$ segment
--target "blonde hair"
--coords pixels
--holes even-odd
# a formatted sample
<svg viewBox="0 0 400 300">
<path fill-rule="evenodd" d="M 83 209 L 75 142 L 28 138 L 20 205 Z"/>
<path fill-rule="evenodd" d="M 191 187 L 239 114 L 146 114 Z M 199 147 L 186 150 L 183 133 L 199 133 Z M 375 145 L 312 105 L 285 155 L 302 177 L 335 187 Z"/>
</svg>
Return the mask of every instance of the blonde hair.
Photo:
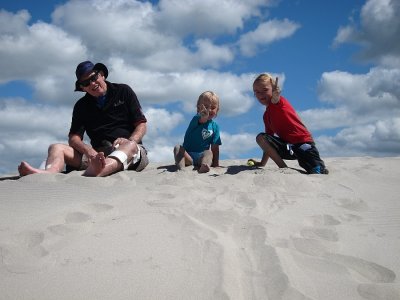
<svg viewBox="0 0 400 300">
<path fill-rule="evenodd" d="M 267 73 L 263 73 L 259 75 L 258 75 L 255 80 L 254 79 L 253 85 L 260 82 L 263 83 L 271 83 L 271 79 L 272 80 L 272 84 L 276 85 L 276 80 L 271 74 Z"/>
<path fill-rule="evenodd" d="M 215 103 L 218 107 L 218 111 L 219 109 L 219 98 L 217 94 L 211 91 L 204 91 L 199 97 L 197 103 L 197 107 L 198 109 L 199 105 L 204 103 L 204 101 L 208 100 L 212 103 Z"/>
</svg>

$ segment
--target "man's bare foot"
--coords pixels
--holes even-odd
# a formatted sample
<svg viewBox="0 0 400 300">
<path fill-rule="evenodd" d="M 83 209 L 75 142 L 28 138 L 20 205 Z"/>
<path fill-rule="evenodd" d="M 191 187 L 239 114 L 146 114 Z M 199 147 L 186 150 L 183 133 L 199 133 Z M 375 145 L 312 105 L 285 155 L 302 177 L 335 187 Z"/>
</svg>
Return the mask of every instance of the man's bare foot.
<svg viewBox="0 0 400 300">
<path fill-rule="evenodd" d="M 103 152 L 99 152 L 95 157 L 96 158 L 91 159 L 91 160 L 88 167 L 83 174 L 83 176 L 87 176 L 91 177 L 98 176 L 105 167 L 106 166 L 105 161 L 105 157 Z"/>
<path fill-rule="evenodd" d="M 30 174 L 43 173 L 52 173 L 46 170 L 38 169 L 33 167 L 26 162 L 23 161 L 18 167 L 18 169 L 20 176 L 25 176 Z"/>
<path fill-rule="evenodd" d="M 206 173 L 210 171 L 210 167 L 206 164 L 201 164 L 201 165 L 198 171 L 200 173 Z"/>
</svg>

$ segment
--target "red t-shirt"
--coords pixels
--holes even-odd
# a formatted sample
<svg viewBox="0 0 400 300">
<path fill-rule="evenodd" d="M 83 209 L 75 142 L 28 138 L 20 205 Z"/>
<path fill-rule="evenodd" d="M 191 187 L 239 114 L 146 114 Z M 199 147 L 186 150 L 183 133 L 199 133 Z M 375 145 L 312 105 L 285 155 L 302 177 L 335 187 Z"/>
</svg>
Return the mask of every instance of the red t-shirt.
<svg viewBox="0 0 400 300">
<path fill-rule="evenodd" d="M 291 144 L 303 143 L 310 142 L 314 142 L 311 134 L 306 127 L 302 122 L 294 109 L 287 99 L 281 96 L 277 104 L 270 103 L 267 107 L 265 112 L 263 116 L 265 127 L 265 132 L 270 135 L 276 134 L 284 141 Z"/>
</svg>

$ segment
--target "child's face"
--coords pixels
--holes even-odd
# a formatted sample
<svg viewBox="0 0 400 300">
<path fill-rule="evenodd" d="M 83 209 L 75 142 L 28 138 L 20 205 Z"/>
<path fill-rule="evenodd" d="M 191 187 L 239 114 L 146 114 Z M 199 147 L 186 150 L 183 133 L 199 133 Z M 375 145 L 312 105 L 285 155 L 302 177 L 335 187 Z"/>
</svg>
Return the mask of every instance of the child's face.
<svg viewBox="0 0 400 300">
<path fill-rule="evenodd" d="M 209 114 L 208 120 L 215 118 L 218 112 L 219 108 L 218 102 L 213 100 L 207 99 L 205 99 L 199 103 L 198 112 L 199 110 L 201 105 L 204 105 L 207 110 L 208 110 Z"/>
<path fill-rule="evenodd" d="M 254 95 L 262 105 L 269 105 L 271 101 L 272 95 L 272 87 L 270 82 L 267 82 L 257 81 L 253 86 Z"/>
</svg>

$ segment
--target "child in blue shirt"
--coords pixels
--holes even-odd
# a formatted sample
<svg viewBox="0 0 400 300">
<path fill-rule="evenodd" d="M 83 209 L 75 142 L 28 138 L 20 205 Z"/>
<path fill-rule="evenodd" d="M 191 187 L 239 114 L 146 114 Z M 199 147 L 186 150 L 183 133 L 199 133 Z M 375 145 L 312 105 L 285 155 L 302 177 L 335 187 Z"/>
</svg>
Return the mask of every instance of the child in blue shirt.
<svg viewBox="0 0 400 300">
<path fill-rule="evenodd" d="M 185 134 L 183 145 L 176 145 L 174 151 L 175 163 L 179 170 L 181 170 L 186 166 L 193 165 L 199 167 L 198 172 L 201 173 L 205 173 L 209 171 L 211 167 L 219 167 L 219 145 L 221 145 L 220 133 L 218 124 L 212 119 L 216 117 L 219 110 L 219 98 L 213 91 L 205 91 L 199 97 L 197 103 L 197 113 L 191 121 Z"/>
</svg>

